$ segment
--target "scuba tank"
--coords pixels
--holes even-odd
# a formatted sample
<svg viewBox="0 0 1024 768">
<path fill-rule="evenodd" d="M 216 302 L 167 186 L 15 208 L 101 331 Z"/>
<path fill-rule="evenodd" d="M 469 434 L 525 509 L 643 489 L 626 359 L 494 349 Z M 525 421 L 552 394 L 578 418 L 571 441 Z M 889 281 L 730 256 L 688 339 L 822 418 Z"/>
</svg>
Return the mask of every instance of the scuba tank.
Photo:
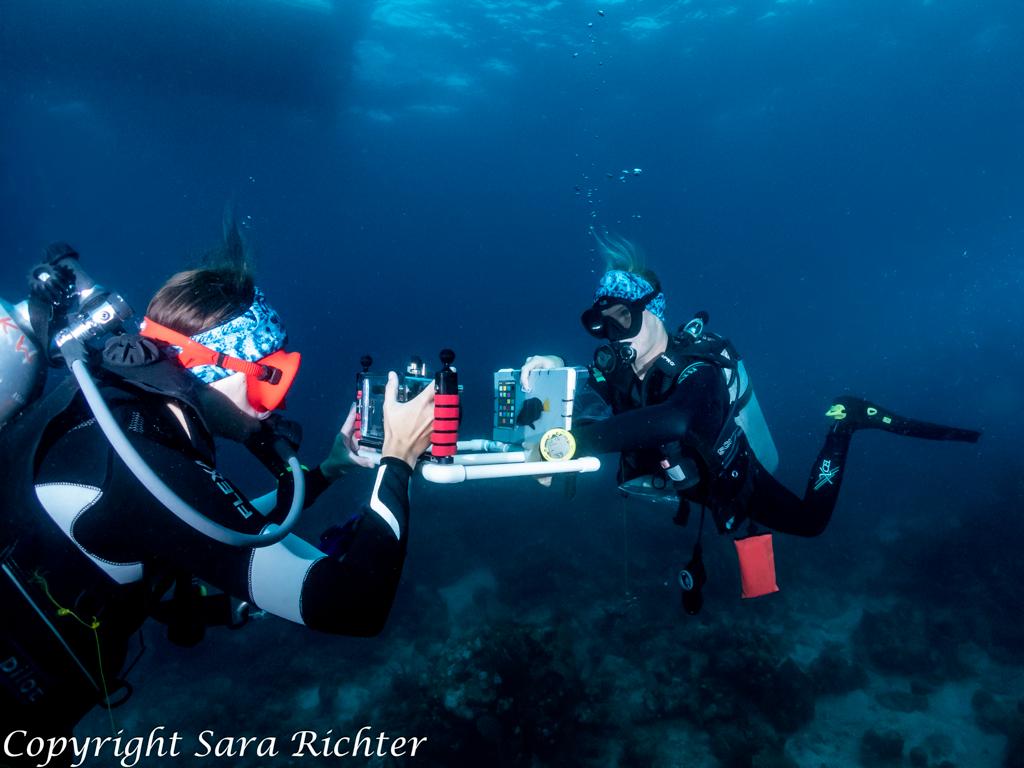
<svg viewBox="0 0 1024 768">
<path fill-rule="evenodd" d="M 728 363 L 718 363 L 726 373 L 726 381 L 732 406 L 731 419 L 746 437 L 748 445 L 760 464 L 772 475 L 777 470 L 779 461 L 778 452 L 742 359 L 729 341 L 711 333 L 706 333 L 704 328 L 709 318 L 706 312 L 700 312 L 680 330 L 675 340 L 683 339 L 692 344 L 707 343 Z M 722 448 L 729 449 L 721 444 L 715 447 L 724 456 Z"/>
<path fill-rule="evenodd" d="M 0 299 L 0 428 L 38 396 L 45 378 L 45 364 L 32 334 L 28 313 L 28 300 L 22 301 L 16 306 Z"/>
</svg>

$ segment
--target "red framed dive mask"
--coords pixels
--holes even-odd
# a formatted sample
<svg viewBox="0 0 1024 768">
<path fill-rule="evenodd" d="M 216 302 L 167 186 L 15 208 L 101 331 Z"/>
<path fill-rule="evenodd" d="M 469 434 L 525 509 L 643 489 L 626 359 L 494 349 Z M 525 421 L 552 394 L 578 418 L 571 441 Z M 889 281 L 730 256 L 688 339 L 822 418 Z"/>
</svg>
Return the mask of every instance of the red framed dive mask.
<svg viewBox="0 0 1024 768">
<path fill-rule="evenodd" d="M 181 349 L 177 359 L 186 368 L 204 365 L 212 365 L 244 374 L 246 378 L 247 396 L 250 404 L 257 412 L 264 413 L 280 407 L 298 372 L 302 354 L 281 349 L 257 361 L 247 361 L 217 351 L 205 346 L 183 334 L 161 325 L 146 316 L 139 333 L 146 337 L 165 342 Z"/>
</svg>

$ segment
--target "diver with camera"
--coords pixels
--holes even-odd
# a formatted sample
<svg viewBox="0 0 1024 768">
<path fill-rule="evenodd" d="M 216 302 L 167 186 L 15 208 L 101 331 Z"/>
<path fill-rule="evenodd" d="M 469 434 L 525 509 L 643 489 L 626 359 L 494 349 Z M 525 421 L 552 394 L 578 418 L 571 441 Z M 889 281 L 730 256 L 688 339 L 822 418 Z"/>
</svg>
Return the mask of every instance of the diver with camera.
<svg viewBox="0 0 1024 768">
<path fill-rule="evenodd" d="M 700 509 L 700 522 L 691 562 L 679 573 L 683 607 L 691 615 L 701 609 L 700 589 L 706 579 L 700 542 L 707 511 L 721 534 L 734 535 L 745 598 L 777 591 L 770 534 L 758 531 L 757 524 L 779 532 L 808 537 L 820 535 L 828 525 L 844 478 L 851 439 L 857 430 L 874 429 L 917 438 L 975 443 L 981 433 L 905 418 L 867 400 L 850 396 L 837 397 L 825 415 L 831 421 L 802 498 L 774 478 L 779 457 L 743 362 L 733 344 L 707 329 L 708 314 L 701 312 L 672 335 L 665 324 L 665 296 L 656 275 L 637 266 L 638 258 L 630 243 L 597 236 L 609 261 L 590 306 L 580 317 L 588 334 L 602 342 L 589 369 L 588 388 L 602 400 L 606 410 L 601 419 L 573 419 L 572 436 L 576 454 L 620 453 L 618 480 L 623 494 L 673 503 L 676 524 L 687 525 L 691 504 Z M 563 368 L 561 357 L 531 356 L 522 367 L 519 384 L 525 391 L 536 372 Z"/>
<path fill-rule="evenodd" d="M 0 706 L 6 727 L 26 729 L 32 736 L 66 735 L 93 705 L 112 707 L 126 699 L 132 687 L 120 677 L 135 634 L 149 615 L 168 624 L 169 637 L 185 646 L 199 642 L 207 625 L 241 626 L 251 606 L 322 632 L 362 636 L 377 635 L 387 620 L 406 556 L 409 515 L 408 485 L 416 462 L 431 441 L 434 391 L 429 387 L 406 404 L 396 401 L 397 376 L 390 374 L 383 405 L 384 438 L 372 493 L 360 510 L 343 510 L 316 544 L 290 533 L 301 513 L 350 467 L 372 465 L 356 453 L 354 406 L 323 462 L 309 470 L 296 459 L 302 429 L 276 414 L 299 369 L 300 354 L 285 350 L 287 335 L 279 316 L 253 281 L 238 232 L 232 227 L 222 248 L 207 265 L 174 275 L 156 292 L 138 329 L 125 299 L 91 282 L 70 245 L 53 244 L 31 276 L 31 298 L 15 306 L 0 301 L 0 447 L 6 503 L 0 537 L 0 603 L 5 619 L 0 635 Z M 244 444 L 278 481 L 276 491 L 249 500 L 217 468 L 215 436 Z M 44 389 L 46 368 L 63 366 L 72 374 Z"/>
</svg>

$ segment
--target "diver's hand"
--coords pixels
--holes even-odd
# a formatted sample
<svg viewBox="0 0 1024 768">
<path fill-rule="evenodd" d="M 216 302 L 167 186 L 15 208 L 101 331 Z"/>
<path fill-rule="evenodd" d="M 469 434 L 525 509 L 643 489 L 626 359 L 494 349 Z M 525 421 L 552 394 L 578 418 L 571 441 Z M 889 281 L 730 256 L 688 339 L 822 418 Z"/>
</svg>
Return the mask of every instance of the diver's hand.
<svg viewBox="0 0 1024 768">
<path fill-rule="evenodd" d="M 382 457 L 397 457 L 406 462 L 411 468 L 415 468 L 416 462 L 430 445 L 434 418 L 434 386 L 428 386 L 412 400 L 405 403 L 397 402 L 398 377 L 394 371 L 389 373 L 386 389 L 383 415 L 384 425 L 384 441 L 382 449 Z"/>
<path fill-rule="evenodd" d="M 529 384 L 529 375 L 532 370 L 550 369 L 564 367 L 565 364 L 563 359 L 557 356 L 551 355 L 538 355 L 528 357 L 521 368 L 520 386 L 523 392 L 527 392 L 531 391 Z"/>
<path fill-rule="evenodd" d="M 543 460 L 539 445 L 539 440 L 531 440 L 523 442 L 523 448 L 526 453 L 526 462 L 538 462 Z M 553 480 L 553 476 L 548 475 L 544 476 L 536 476 L 535 478 L 539 484 L 545 487 L 551 487 Z"/>
<path fill-rule="evenodd" d="M 343 475 L 347 467 L 352 466 L 371 468 L 376 464 L 372 459 L 358 455 L 358 445 L 353 435 L 356 415 L 356 405 L 352 404 L 348 415 L 335 440 L 331 450 L 326 459 L 320 465 L 321 472 L 330 480 L 335 480 Z"/>
</svg>

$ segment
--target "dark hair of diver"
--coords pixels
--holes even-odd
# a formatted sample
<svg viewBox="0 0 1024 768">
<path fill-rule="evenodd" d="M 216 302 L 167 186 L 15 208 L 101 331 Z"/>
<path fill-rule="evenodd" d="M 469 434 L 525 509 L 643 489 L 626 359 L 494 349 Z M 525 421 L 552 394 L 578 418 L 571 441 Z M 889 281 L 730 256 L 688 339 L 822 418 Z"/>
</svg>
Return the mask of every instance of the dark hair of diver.
<svg viewBox="0 0 1024 768">
<path fill-rule="evenodd" d="M 599 253 L 604 257 L 606 271 L 613 270 L 620 270 L 636 274 L 649 282 L 656 293 L 661 291 L 661 285 L 660 280 L 654 271 L 647 268 L 645 264 L 645 254 L 641 248 L 626 238 L 595 228 L 591 228 L 591 233 L 597 244 Z"/>
<path fill-rule="evenodd" d="M 248 251 L 234 218 L 229 214 L 225 217 L 223 241 L 202 257 L 201 266 L 176 273 L 167 280 L 150 301 L 146 315 L 156 322 L 188 336 L 192 336 L 220 325 L 245 311 L 254 300 L 254 281 Z"/>
</svg>

